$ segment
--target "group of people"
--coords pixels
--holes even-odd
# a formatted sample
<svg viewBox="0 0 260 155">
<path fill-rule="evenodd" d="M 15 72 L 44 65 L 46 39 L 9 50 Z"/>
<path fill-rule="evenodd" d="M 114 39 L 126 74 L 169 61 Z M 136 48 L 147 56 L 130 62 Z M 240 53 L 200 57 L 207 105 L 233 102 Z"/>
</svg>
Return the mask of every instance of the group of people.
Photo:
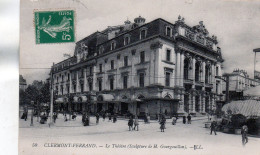
<svg viewBox="0 0 260 155">
<path fill-rule="evenodd" d="M 103 118 L 103 121 L 107 120 L 106 119 L 107 117 L 109 122 L 110 121 L 114 123 L 116 123 L 117 119 L 117 115 L 113 113 L 109 113 L 106 111 L 102 111 L 100 112 Z M 96 114 L 97 123 L 98 123 L 99 115 L 99 113 Z"/>
<path fill-rule="evenodd" d="M 129 130 L 130 131 L 137 130 L 138 132 L 139 128 L 139 123 L 138 118 L 135 114 L 135 116 L 134 120 L 132 116 L 131 115 L 129 120 L 128 122 Z"/>
<path fill-rule="evenodd" d="M 186 124 L 186 117 L 187 119 L 187 124 L 191 124 L 191 115 L 189 113 L 187 117 L 185 116 L 183 116 L 183 124 Z"/>
</svg>

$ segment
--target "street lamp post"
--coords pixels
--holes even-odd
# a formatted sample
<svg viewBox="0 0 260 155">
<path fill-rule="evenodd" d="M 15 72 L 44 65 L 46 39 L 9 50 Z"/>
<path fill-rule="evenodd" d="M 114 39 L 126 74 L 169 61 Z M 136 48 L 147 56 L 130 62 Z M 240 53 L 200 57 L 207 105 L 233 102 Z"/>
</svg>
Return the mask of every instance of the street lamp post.
<svg viewBox="0 0 260 155">
<path fill-rule="evenodd" d="M 31 101 L 31 107 L 32 105 L 31 112 L 31 122 L 30 126 L 33 126 L 33 108 L 34 110 L 33 106 L 34 104 L 33 103 L 35 102 Z"/>
<path fill-rule="evenodd" d="M 51 77 L 50 82 L 51 80 L 51 87 L 50 85 L 51 89 L 51 90 L 50 94 L 51 92 L 50 97 L 51 97 L 50 102 L 50 121 L 49 126 L 50 128 L 53 124 L 53 118 L 52 120 L 53 116 L 53 74 L 51 69 Z"/>
</svg>

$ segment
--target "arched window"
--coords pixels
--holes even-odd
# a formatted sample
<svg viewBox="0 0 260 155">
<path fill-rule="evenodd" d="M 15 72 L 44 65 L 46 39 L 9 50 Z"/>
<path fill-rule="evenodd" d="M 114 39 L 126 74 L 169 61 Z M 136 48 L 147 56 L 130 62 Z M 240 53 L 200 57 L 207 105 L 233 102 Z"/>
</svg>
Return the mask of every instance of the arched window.
<svg viewBox="0 0 260 155">
<path fill-rule="evenodd" d="M 190 62 L 189 58 L 185 58 L 184 61 L 184 79 L 187 80 L 189 79 L 189 72 L 190 66 Z"/>
<path fill-rule="evenodd" d="M 126 45 L 130 44 L 130 35 L 126 35 L 124 38 L 124 45 Z"/>
<path fill-rule="evenodd" d="M 195 80 L 196 82 L 201 81 L 200 77 L 201 71 L 201 62 L 197 61 L 195 65 Z"/>
<path fill-rule="evenodd" d="M 114 50 L 116 47 L 116 43 L 117 42 L 113 41 L 111 43 L 111 48 L 109 49 Z"/>
<path fill-rule="evenodd" d="M 210 78 L 209 80 L 210 74 L 210 66 L 208 63 L 205 68 L 205 83 L 209 83 L 209 82 Z"/>
<path fill-rule="evenodd" d="M 143 39 L 145 39 L 147 36 L 147 28 L 143 27 L 140 31 L 140 40 Z"/>
</svg>

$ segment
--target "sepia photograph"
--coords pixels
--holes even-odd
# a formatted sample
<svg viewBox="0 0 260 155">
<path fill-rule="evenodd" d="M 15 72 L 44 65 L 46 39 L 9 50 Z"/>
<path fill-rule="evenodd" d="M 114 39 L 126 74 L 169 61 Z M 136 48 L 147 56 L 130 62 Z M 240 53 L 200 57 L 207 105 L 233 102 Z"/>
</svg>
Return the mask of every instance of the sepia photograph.
<svg viewBox="0 0 260 155">
<path fill-rule="evenodd" d="M 202 154 L 208 155 L 217 154 L 245 154 L 256 155 L 260 153 L 260 28 L 260 1 L 231 0 L 111 0 L 20 0 L 20 7 L 19 76 L 19 95 L 18 132 L 18 155 L 51 154 L 77 155 L 82 154 Z"/>
</svg>

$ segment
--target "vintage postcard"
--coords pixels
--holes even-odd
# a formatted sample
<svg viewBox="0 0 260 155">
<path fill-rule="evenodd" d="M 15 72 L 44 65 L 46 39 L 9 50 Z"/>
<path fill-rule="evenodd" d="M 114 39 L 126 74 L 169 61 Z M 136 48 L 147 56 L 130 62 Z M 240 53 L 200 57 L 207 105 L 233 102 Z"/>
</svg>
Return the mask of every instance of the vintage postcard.
<svg viewBox="0 0 260 155">
<path fill-rule="evenodd" d="M 260 78 L 260 28 L 260 1 L 218 0 L 108 0 L 21 0 L 20 5 L 20 41 L 19 116 L 19 155 L 48 154 L 78 155 L 83 154 L 214 154 L 245 154 L 256 155 L 260 153 Z"/>
</svg>

